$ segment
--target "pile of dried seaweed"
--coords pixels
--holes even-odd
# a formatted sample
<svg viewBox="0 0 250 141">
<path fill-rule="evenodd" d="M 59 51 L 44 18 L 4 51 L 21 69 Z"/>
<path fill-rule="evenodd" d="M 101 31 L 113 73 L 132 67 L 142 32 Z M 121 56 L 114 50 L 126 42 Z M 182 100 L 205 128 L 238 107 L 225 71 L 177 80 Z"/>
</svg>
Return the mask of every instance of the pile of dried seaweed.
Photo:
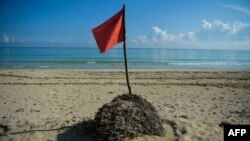
<svg viewBox="0 0 250 141">
<path fill-rule="evenodd" d="M 109 140 L 118 141 L 123 140 L 126 138 L 131 138 L 143 135 L 154 135 L 163 136 L 165 135 L 165 131 L 162 124 L 162 121 L 157 112 L 151 103 L 141 97 L 137 95 L 131 94 L 124 94 L 117 97 L 110 103 L 106 104 L 101 108 L 100 108 L 95 117 L 95 123 L 99 141 L 100 140 Z"/>
</svg>

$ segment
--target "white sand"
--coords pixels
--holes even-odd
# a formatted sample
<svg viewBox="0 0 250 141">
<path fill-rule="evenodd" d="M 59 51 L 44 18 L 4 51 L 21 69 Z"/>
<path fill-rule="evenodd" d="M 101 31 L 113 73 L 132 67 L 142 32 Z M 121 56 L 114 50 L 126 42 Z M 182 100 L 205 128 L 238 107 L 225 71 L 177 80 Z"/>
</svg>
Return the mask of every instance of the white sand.
<svg viewBox="0 0 250 141">
<path fill-rule="evenodd" d="M 0 137 L 1 141 L 13 140 L 16 141 L 36 140 L 34 141 L 93 140 L 96 138 L 92 131 L 87 127 L 97 111 L 102 105 L 110 101 L 116 96 L 127 92 L 125 76 L 123 72 L 105 72 L 70 70 L 0 70 L 0 125 L 6 125 L 11 129 Z M 176 72 L 166 72 L 162 71 L 158 72 L 130 72 L 130 77 L 132 92 L 141 96 L 149 101 L 155 106 L 162 118 L 168 121 L 165 126 L 167 129 L 167 137 L 154 137 L 144 136 L 133 140 L 170 140 L 189 141 L 200 140 L 223 141 L 223 128 L 218 125 L 224 122 L 234 124 L 250 124 L 250 72 L 201 72 L 188 71 Z M 3 128 L 0 128 L 0 133 L 4 133 Z M 59 129 L 66 126 L 68 128 Z"/>
</svg>

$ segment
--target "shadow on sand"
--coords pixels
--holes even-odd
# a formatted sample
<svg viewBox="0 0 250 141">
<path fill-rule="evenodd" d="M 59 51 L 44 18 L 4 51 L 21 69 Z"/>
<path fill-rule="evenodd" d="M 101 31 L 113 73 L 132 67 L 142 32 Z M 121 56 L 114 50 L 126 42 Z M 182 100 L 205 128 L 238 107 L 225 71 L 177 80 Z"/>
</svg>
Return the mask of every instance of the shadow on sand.
<svg viewBox="0 0 250 141">
<path fill-rule="evenodd" d="M 26 131 L 12 132 L 8 133 L 9 127 L 5 125 L 1 125 L 0 123 L 0 137 L 2 136 L 15 135 L 31 133 L 40 132 L 44 132 L 57 131 L 61 132 L 57 136 L 57 141 L 96 141 L 97 139 L 95 125 L 94 120 L 93 120 L 89 119 L 91 120 L 81 122 L 73 125 L 59 128 L 51 129 L 39 129 Z M 62 133 L 60 130 L 63 130 Z"/>
<path fill-rule="evenodd" d="M 65 131 L 57 135 L 57 141 L 95 141 L 97 140 L 96 136 L 96 132 L 94 122 L 94 120 L 87 120 L 89 121 L 84 121 L 68 127 Z"/>
</svg>

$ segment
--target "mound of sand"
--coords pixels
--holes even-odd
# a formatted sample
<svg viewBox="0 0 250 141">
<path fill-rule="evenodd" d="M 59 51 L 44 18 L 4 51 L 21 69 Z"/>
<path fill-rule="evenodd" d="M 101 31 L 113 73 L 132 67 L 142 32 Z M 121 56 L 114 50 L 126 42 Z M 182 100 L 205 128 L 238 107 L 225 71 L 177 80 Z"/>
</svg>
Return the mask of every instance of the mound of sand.
<svg viewBox="0 0 250 141">
<path fill-rule="evenodd" d="M 165 136 L 165 131 L 163 126 L 162 121 L 157 112 L 151 103 L 141 97 L 137 95 L 130 94 L 124 94 L 117 97 L 110 103 L 106 104 L 101 108 L 100 108 L 95 117 L 96 128 L 99 140 L 122 140 L 126 138 L 132 138 L 145 135 Z"/>
</svg>

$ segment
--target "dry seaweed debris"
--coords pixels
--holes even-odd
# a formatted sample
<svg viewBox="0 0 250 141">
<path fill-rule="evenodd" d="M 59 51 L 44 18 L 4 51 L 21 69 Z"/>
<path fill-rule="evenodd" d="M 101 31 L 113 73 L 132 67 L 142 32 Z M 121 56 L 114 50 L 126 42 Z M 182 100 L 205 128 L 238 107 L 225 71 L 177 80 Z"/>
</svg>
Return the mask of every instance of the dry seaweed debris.
<svg viewBox="0 0 250 141">
<path fill-rule="evenodd" d="M 143 135 L 150 135 L 165 136 L 165 131 L 162 124 L 163 122 L 159 116 L 156 110 L 151 103 L 141 97 L 137 95 L 131 94 L 124 94 L 117 97 L 110 103 L 104 105 L 100 108 L 95 117 L 95 124 L 97 132 L 98 140 L 103 140 L 120 141 L 126 138 L 131 138 Z"/>
</svg>

